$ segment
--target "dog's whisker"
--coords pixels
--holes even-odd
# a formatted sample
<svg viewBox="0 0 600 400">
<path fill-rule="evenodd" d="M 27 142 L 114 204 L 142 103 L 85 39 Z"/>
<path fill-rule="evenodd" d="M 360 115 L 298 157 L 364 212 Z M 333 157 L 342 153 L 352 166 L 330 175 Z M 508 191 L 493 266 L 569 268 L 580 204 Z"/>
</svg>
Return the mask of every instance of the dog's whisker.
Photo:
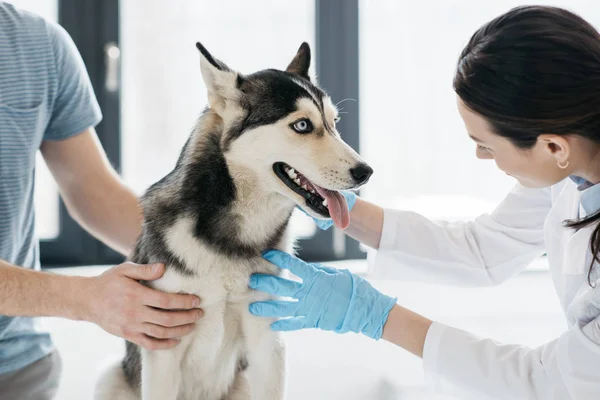
<svg viewBox="0 0 600 400">
<path fill-rule="evenodd" d="M 350 101 L 351 100 L 357 102 L 357 100 L 353 98 L 346 98 L 339 101 L 339 102 L 335 104 L 335 108 L 336 107 L 342 103 L 346 101 Z"/>
</svg>

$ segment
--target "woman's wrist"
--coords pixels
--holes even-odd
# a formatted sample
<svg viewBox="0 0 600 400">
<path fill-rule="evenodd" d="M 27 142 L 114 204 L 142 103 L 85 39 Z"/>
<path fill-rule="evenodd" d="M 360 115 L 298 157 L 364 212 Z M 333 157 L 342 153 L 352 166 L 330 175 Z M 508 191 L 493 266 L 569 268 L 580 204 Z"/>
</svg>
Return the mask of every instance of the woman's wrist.
<svg viewBox="0 0 600 400">
<path fill-rule="evenodd" d="M 397 345 L 422 359 L 425 341 L 428 331 L 433 322 L 432 321 L 397 304 L 390 311 L 386 323 L 384 324 L 382 338 L 389 342 Z"/>
<path fill-rule="evenodd" d="M 384 212 L 382 208 L 374 204 L 368 202 L 358 197 L 356 202 L 350 213 L 350 225 L 345 231 L 345 233 L 362 243 L 372 248 L 378 249 L 382 233 Z"/>
</svg>

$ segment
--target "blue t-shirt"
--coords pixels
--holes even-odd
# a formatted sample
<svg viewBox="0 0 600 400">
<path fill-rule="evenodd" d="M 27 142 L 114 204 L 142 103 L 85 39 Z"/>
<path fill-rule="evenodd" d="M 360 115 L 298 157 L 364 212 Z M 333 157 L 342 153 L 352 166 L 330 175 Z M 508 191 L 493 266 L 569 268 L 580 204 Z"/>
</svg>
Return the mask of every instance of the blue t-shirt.
<svg viewBox="0 0 600 400">
<path fill-rule="evenodd" d="M 82 59 L 72 40 L 63 28 L 34 14 L 20 10 L 9 4 L 0 2 L 0 259 L 25 268 L 39 269 L 39 248 L 35 233 L 34 186 L 36 153 L 43 141 L 56 141 L 68 138 L 98 124 L 101 119 L 101 113 Z M 53 350 L 50 335 L 39 328 L 34 318 L 0 316 L 0 373 L 16 370 L 40 359 Z"/>
</svg>

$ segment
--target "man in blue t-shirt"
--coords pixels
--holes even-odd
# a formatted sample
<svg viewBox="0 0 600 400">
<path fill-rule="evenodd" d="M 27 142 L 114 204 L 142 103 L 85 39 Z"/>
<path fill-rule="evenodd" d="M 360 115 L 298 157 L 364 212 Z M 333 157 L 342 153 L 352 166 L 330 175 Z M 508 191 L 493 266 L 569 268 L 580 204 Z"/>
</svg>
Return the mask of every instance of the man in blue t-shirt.
<svg viewBox="0 0 600 400">
<path fill-rule="evenodd" d="M 63 276 L 40 271 L 38 248 L 34 227 L 34 177 L 36 153 L 39 149 L 57 183 L 70 213 L 85 229 L 108 245 L 126 255 L 131 250 L 141 229 L 141 213 L 136 196 L 123 184 L 108 162 L 93 129 L 101 121 L 101 113 L 82 60 L 73 42 L 62 27 L 0 1 L 0 400 L 46 400 L 54 397 L 60 370 L 60 358 L 54 348 L 49 334 L 38 327 L 34 316 L 56 316 L 96 323 L 107 331 L 148 348 L 168 348 L 176 345 L 177 339 L 190 331 L 202 312 L 198 307 L 199 299 L 190 295 L 168 294 L 142 286 L 136 280 L 155 280 L 163 274 L 164 265 L 139 266 L 127 263 L 114 267 L 100 276 L 91 278 Z"/>
</svg>

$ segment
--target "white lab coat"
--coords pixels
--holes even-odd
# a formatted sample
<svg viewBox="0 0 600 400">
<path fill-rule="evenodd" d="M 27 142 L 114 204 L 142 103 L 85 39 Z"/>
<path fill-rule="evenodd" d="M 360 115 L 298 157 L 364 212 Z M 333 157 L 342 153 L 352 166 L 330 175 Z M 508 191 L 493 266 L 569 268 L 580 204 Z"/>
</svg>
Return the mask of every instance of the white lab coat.
<svg viewBox="0 0 600 400">
<path fill-rule="evenodd" d="M 600 400 L 600 283 L 595 290 L 588 286 L 587 275 L 590 260 L 589 242 L 593 226 L 576 231 L 563 227 L 563 221 L 580 217 L 580 192 L 572 179 L 567 179 L 547 189 L 528 189 L 518 185 L 493 212 L 466 223 L 435 223 L 413 212 L 385 209 L 383 229 L 379 250 L 369 259 L 371 277 L 378 278 L 393 278 L 470 286 L 498 284 L 510 278 L 546 252 L 556 292 L 565 313 L 569 329 L 556 339 L 540 347 L 530 348 L 519 345 L 504 345 L 490 339 L 480 338 L 461 330 L 434 322 L 426 337 L 423 359 L 425 374 L 442 392 L 462 394 L 461 398 L 488 399 Z M 595 266 L 593 279 L 600 278 L 599 272 Z"/>
</svg>

